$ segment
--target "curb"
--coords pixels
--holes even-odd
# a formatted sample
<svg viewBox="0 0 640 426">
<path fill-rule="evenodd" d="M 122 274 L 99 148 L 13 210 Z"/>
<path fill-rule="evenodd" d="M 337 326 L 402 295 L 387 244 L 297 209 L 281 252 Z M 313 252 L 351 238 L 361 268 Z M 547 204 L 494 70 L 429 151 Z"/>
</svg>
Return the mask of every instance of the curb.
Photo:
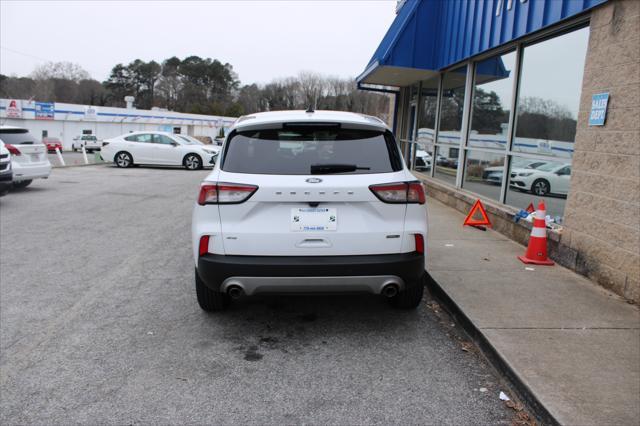
<svg viewBox="0 0 640 426">
<path fill-rule="evenodd" d="M 63 168 L 81 167 L 94 166 L 103 165 L 108 164 L 103 162 L 104 163 L 99 163 L 79 164 L 75 164 L 62 166 L 58 165 L 52 165 L 52 169 Z"/>
<path fill-rule="evenodd" d="M 427 287 L 431 294 L 444 308 L 461 326 L 479 348 L 484 356 L 489 362 L 508 382 L 512 389 L 541 424 L 559 426 L 560 424 L 556 418 L 548 411 L 525 382 L 517 374 L 503 357 L 489 341 L 486 337 L 473 323 L 455 302 L 431 276 L 427 271 L 428 278 L 427 283 Z"/>
</svg>

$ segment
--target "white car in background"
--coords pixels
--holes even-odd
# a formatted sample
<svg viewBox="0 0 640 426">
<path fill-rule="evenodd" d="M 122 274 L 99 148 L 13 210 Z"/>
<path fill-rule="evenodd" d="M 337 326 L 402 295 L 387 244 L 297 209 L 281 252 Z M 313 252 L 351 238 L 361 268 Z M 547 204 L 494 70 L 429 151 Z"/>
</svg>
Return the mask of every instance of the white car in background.
<svg viewBox="0 0 640 426">
<path fill-rule="evenodd" d="M 52 167 L 48 159 L 46 146 L 38 140 L 34 138 L 28 130 L 23 128 L 8 126 L 0 126 L 0 138 L 11 155 L 11 167 L 13 171 L 13 188 L 24 188 L 31 184 L 34 179 L 43 178 L 45 179 L 49 177 Z"/>
<path fill-rule="evenodd" d="M 383 121 L 371 116 L 345 112 L 325 111 L 282 111 L 255 114 L 237 119 L 227 138 L 220 159 L 202 183 L 192 218 L 192 235 L 197 300 L 204 311 L 218 311 L 227 308 L 231 299 L 262 293 L 337 293 L 360 292 L 383 295 L 396 307 L 411 309 L 418 307 L 423 296 L 427 234 L 427 212 L 423 185 L 407 168 L 393 136 Z"/>
<path fill-rule="evenodd" d="M 516 158 L 512 160 L 511 168 L 511 172 L 519 172 L 525 169 L 535 169 L 547 163 L 549 161 L 528 159 L 522 159 Z M 483 180 L 487 183 L 498 185 L 502 183 L 504 167 L 501 165 L 499 166 L 493 166 L 485 168 L 482 175 Z"/>
<path fill-rule="evenodd" d="M 568 193 L 571 174 L 571 163 L 562 164 L 554 162 L 550 162 L 535 169 L 524 169 L 512 171 L 510 175 L 510 187 L 523 191 L 529 191 L 538 196 L 544 196 L 550 194 L 565 195 Z"/>
<path fill-rule="evenodd" d="M 75 152 L 82 149 L 83 145 L 85 147 L 85 151 L 89 153 L 99 150 L 101 150 L 102 142 L 98 140 L 95 135 L 81 135 L 83 136 L 78 136 L 73 139 L 72 150 Z"/>
<path fill-rule="evenodd" d="M 153 131 L 137 131 L 103 141 L 101 155 L 104 161 L 113 162 L 119 167 L 129 167 L 135 164 L 175 166 L 182 166 L 190 170 L 197 170 L 214 164 L 219 149 L 202 144 L 196 140 L 192 140 L 182 135 L 165 132 Z"/>
<path fill-rule="evenodd" d="M 0 139 L 0 196 L 6 195 L 6 194 L 12 185 L 12 177 L 11 158 L 11 154 L 5 146 L 4 142 Z"/>
</svg>

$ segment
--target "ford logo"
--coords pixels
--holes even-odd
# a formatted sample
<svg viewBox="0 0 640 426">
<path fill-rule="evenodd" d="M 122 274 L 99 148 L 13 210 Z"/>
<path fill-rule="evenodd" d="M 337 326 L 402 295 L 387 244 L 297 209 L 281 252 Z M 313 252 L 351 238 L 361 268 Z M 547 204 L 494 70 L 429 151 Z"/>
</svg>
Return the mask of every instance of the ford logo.
<svg viewBox="0 0 640 426">
<path fill-rule="evenodd" d="M 309 178 L 305 180 L 307 181 L 305 182 L 310 183 L 318 183 L 322 182 L 322 179 L 318 178 Z"/>
</svg>

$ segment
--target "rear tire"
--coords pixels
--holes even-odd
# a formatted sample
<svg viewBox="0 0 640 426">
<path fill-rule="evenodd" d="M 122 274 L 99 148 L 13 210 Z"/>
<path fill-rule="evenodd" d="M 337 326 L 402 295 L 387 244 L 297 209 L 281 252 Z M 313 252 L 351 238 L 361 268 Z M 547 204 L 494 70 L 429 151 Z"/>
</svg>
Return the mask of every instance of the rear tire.
<svg viewBox="0 0 640 426">
<path fill-rule="evenodd" d="M 18 181 L 13 183 L 13 187 L 17 189 L 21 189 L 25 188 L 31 184 L 32 182 L 32 180 L 25 180 L 21 181 Z"/>
<path fill-rule="evenodd" d="M 115 155 L 114 160 L 115 163 L 117 167 L 124 168 L 131 167 L 132 164 L 133 166 L 133 160 L 131 156 L 128 152 L 124 151 L 120 151 Z"/>
<path fill-rule="evenodd" d="M 227 309 L 230 304 L 230 297 L 225 293 L 217 292 L 209 289 L 199 276 L 197 269 L 195 271 L 195 279 L 197 299 L 200 307 L 205 311 L 210 312 L 222 311 Z"/>
<path fill-rule="evenodd" d="M 389 303 L 396 308 L 405 309 L 414 309 L 418 307 L 422 300 L 424 292 L 425 277 L 423 276 L 421 279 L 414 283 L 408 284 L 404 290 L 400 292 L 395 296 L 389 299 Z"/>
</svg>

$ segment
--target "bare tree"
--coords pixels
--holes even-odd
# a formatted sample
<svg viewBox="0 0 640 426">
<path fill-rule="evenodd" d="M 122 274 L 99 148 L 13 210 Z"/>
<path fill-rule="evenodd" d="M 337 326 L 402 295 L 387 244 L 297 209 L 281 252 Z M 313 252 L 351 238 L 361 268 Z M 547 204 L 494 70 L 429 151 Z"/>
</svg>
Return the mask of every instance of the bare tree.
<svg viewBox="0 0 640 426">
<path fill-rule="evenodd" d="M 60 79 L 71 80 L 77 83 L 82 80 L 90 79 L 91 78 L 90 74 L 79 65 L 69 62 L 64 61 L 62 62 L 48 62 L 38 66 L 34 70 L 31 74 L 31 78 L 35 80 Z"/>
</svg>

